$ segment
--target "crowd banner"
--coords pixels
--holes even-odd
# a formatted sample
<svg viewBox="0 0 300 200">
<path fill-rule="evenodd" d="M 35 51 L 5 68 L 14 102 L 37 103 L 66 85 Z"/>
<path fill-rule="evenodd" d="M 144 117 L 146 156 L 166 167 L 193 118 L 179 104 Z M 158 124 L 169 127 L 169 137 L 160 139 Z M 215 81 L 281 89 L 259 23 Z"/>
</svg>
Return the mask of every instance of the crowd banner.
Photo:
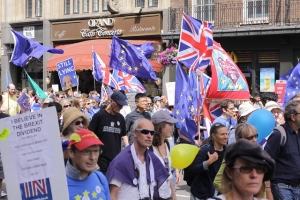
<svg viewBox="0 0 300 200">
<path fill-rule="evenodd" d="M 34 112 L 25 113 L 12 117 L 4 118 L 0 120 L 0 147 L 3 165 L 7 191 L 9 199 L 32 200 L 69 199 L 68 192 L 65 169 L 63 159 L 63 155 L 57 118 L 55 107 L 50 107 Z"/>
<path fill-rule="evenodd" d="M 261 68 L 260 71 L 260 92 L 274 92 L 275 78 L 275 68 Z"/>
<path fill-rule="evenodd" d="M 278 97 L 278 102 L 276 102 L 280 105 L 282 105 L 283 104 L 284 98 L 286 87 L 286 80 L 276 80 L 275 87 L 275 94 L 277 94 L 279 98 Z"/>
<path fill-rule="evenodd" d="M 170 82 L 166 83 L 166 85 L 167 97 L 169 105 L 170 106 L 172 105 L 173 107 L 175 100 L 175 82 Z"/>
<path fill-rule="evenodd" d="M 59 62 L 56 65 L 62 89 L 63 90 L 72 89 L 70 88 L 74 87 L 78 85 L 78 82 L 75 68 L 74 63 L 72 58 L 69 58 L 69 59 Z"/>
</svg>

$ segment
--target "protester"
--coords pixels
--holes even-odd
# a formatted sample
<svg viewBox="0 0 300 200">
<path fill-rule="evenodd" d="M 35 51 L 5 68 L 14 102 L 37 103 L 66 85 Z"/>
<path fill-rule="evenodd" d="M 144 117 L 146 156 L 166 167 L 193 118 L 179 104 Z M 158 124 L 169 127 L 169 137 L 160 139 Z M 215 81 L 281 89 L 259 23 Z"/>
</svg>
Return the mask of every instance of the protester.
<svg viewBox="0 0 300 200">
<path fill-rule="evenodd" d="M 63 91 L 59 91 L 55 93 L 55 102 L 61 103 L 59 102 L 64 99 L 65 99 L 65 93 Z"/>
<path fill-rule="evenodd" d="M 107 172 L 106 176 L 110 186 L 111 200 L 118 200 L 155 199 L 153 200 L 159 199 L 159 190 L 162 184 L 166 181 L 169 176 L 169 174 L 159 159 L 150 151 L 146 149 L 152 145 L 153 136 L 155 132 L 152 122 L 145 118 L 141 118 L 136 120 L 132 126 L 132 133 L 135 139 L 133 144 L 125 148 L 111 163 Z"/>
<path fill-rule="evenodd" d="M 160 188 L 159 190 L 159 194 L 160 198 L 167 199 L 171 198 L 176 199 L 176 197 L 174 185 L 172 180 L 173 174 L 175 171 L 175 169 L 172 173 L 171 163 L 171 159 L 169 158 L 170 150 L 170 145 L 168 141 L 168 138 L 172 137 L 173 130 L 174 126 L 174 123 L 178 122 L 178 120 L 170 116 L 170 112 L 161 110 L 157 112 L 152 116 L 152 123 L 154 124 L 154 128 L 155 132 L 152 143 L 152 149 L 154 153 L 165 167 L 169 173 L 170 175 L 168 179 L 163 184 Z M 180 180 L 180 177 L 176 177 L 178 181 Z M 176 176 L 180 176 L 178 172 L 177 172 Z"/>
<path fill-rule="evenodd" d="M 147 111 L 146 113 L 147 103 L 147 98 L 146 94 L 142 93 L 138 93 L 135 95 L 135 99 L 136 109 L 134 110 L 126 116 L 125 120 L 126 122 L 126 130 L 129 140 L 129 144 L 132 144 L 134 139 L 133 135 L 132 134 L 132 126 L 134 122 L 138 119 L 143 118 L 147 118 L 145 119 L 151 120 L 151 117 L 149 113 Z M 127 144 L 126 145 L 127 147 Z"/>
<path fill-rule="evenodd" d="M 270 101 L 272 101 L 277 102 L 278 100 L 278 94 L 276 94 L 273 92 L 263 92 L 261 96 L 261 101 L 264 106 L 265 106 L 266 103 Z"/>
<path fill-rule="evenodd" d="M 125 100 L 125 96 L 120 92 L 114 92 L 111 96 L 110 103 L 106 109 L 102 109 L 94 115 L 89 125 L 88 129 L 94 132 L 100 139 L 102 141 L 106 144 L 103 148 L 102 154 L 98 161 L 98 164 L 102 173 L 106 174 L 107 169 L 110 163 L 121 151 L 121 139 L 128 143 L 128 138 L 126 134 L 125 120 L 123 116 L 119 113 L 123 105 L 127 105 L 127 101 Z"/>
<path fill-rule="evenodd" d="M 284 123 L 284 120 L 282 114 L 282 110 L 279 105 L 279 104 L 275 103 L 277 102 L 272 101 L 268 101 L 265 105 L 265 109 L 271 112 L 273 115 L 275 119 L 275 122 L 276 126 L 277 126 Z"/>
<path fill-rule="evenodd" d="M 263 108 L 264 107 L 261 101 L 261 97 L 259 93 L 255 93 L 251 99 L 250 97 L 250 100 L 254 108 L 259 109 Z"/>
<path fill-rule="evenodd" d="M 91 121 L 93 117 L 93 114 L 91 110 L 91 100 L 89 98 L 85 98 L 83 99 L 84 103 L 84 108 L 83 113 L 87 115 L 88 116 Z"/>
<path fill-rule="evenodd" d="M 68 151 L 70 159 L 67 163 L 66 168 L 67 181 L 70 200 L 79 199 L 95 199 L 110 200 L 110 196 L 108 184 L 106 179 L 104 175 L 100 172 L 95 170 L 99 156 L 100 156 L 101 148 L 104 144 L 98 138 L 94 133 L 86 129 L 82 129 L 77 131 L 70 136 L 70 140 L 68 148 Z"/>
<path fill-rule="evenodd" d="M 292 100 L 287 103 L 284 110 L 284 117 L 285 123 L 281 125 L 284 129 L 286 133 L 285 143 L 282 145 L 282 135 L 279 130 L 274 129 L 269 137 L 265 146 L 265 149 L 269 154 L 275 161 L 276 163 L 274 176 L 271 180 L 271 188 L 274 199 L 300 199 L 299 187 L 300 183 L 300 169 L 299 171 L 300 165 L 299 148 L 300 140 L 299 136 L 300 122 L 300 100 Z"/>
<path fill-rule="evenodd" d="M 226 99 L 221 102 L 220 107 L 222 112 L 221 116 L 217 117 L 213 122 L 213 124 L 217 123 L 221 123 L 225 125 L 227 130 L 229 131 L 232 127 L 235 127 L 237 122 L 231 117 L 234 115 L 234 103 L 233 101 L 229 99 Z"/>
<path fill-rule="evenodd" d="M 271 180 L 274 170 L 274 161 L 262 148 L 259 144 L 249 141 L 245 139 L 241 139 L 236 142 L 227 146 L 225 153 L 225 158 L 226 166 L 222 178 L 222 185 L 223 187 L 222 192 L 223 194 L 211 199 L 232 200 L 239 200 L 237 199 L 246 200 L 264 200 L 264 186 L 263 181 Z M 291 198 L 285 197 L 285 199 L 293 199 Z"/>
<path fill-rule="evenodd" d="M 50 98 L 54 100 L 55 98 L 54 92 L 53 88 L 48 88 L 47 91 L 47 98 Z"/>
<path fill-rule="evenodd" d="M 161 111 L 161 98 L 159 96 L 155 96 L 153 99 L 154 104 L 153 107 L 153 113 L 158 112 L 160 109 Z"/>
<path fill-rule="evenodd" d="M 43 100 L 42 104 L 42 108 L 47 108 L 48 107 L 50 102 L 53 102 L 53 99 L 51 98 L 47 98 Z"/>
<path fill-rule="evenodd" d="M 100 98 L 98 97 L 93 97 L 91 101 L 91 109 L 90 107 L 92 114 L 93 112 L 93 115 L 99 111 L 100 109 L 99 105 L 100 101 Z"/>
<path fill-rule="evenodd" d="M 21 109 L 18 103 L 17 104 L 17 99 L 15 95 L 15 85 L 11 84 L 10 83 L 7 87 L 8 93 L 7 95 L 3 96 L 3 103 L 1 107 L 1 111 L 4 113 L 9 114 L 7 115 L 13 116 L 17 115 L 21 110 Z"/>
<path fill-rule="evenodd" d="M 63 126 L 62 113 L 62 107 L 60 103 L 56 102 L 50 102 L 48 105 L 48 107 L 55 107 L 56 109 L 58 121 L 58 123 L 60 131 L 61 132 Z"/>
<path fill-rule="evenodd" d="M 215 190 L 213 185 L 213 181 L 221 165 L 224 155 L 225 147 L 227 143 L 228 136 L 227 135 L 227 130 L 225 125 L 221 123 L 214 123 L 210 130 L 210 135 L 211 139 L 208 145 L 201 146 L 201 149 L 194 160 L 189 169 L 194 178 L 191 184 L 191 189 L 190 187 L 191 195 L 191 200 L 205 199 L 206 198 L 213 197 Z"/>
<path fill-rule="evenodd" d="M 77 108 L 80 112 L 82 108 L 82 104 L 80 102 L 81 99 L 78 97 L 74 97 L 72 100 L 71 107 L 74 107 Z"/>
<path fill-rule="evenodd" d="M 150 97 L 147 97 L 147 106 L 145 110 L 147 111 L 145 112 L 148 112 L 152 118 L 153 112 L 153 105 L 152 101 Z"/>
</svg>

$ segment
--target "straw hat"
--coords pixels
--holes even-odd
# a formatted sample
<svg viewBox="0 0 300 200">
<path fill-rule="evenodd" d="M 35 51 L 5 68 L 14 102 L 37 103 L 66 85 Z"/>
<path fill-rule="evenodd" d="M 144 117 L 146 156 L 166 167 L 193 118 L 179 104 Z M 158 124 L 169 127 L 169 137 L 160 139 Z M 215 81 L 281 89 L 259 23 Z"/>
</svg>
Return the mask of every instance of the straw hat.
<svg viewBox="0 0 300 200">
<path fill-rule="evenodd" d="M 84 119 L 84 125 L 83 123 L 84 128 L 87 128 L 89 124 L 90 121 L 87 115 L 79 111 L 78 108 L 72 107 L 71 107 L 63 113 L 63 120 L 64 124 L 63 125 L 62 132 L 73 122 L 77 119 L 81 117 Z"/>
</svg>

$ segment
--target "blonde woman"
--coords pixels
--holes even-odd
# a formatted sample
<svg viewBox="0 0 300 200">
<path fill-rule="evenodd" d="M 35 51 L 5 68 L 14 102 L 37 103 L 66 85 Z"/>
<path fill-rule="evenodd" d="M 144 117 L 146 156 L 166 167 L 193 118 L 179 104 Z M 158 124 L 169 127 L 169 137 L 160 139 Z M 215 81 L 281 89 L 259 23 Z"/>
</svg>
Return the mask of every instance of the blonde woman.
<svg viewBox="0 0 300 200">
<path fill-rule="evenodd" d="M 63 78 L 63 85 L 62 90 L 65 90 L 70 89 L 76 85 L 72 84 L 72 80 L 71 76 L 67 75 L 66 74 Z"/>
</svg>

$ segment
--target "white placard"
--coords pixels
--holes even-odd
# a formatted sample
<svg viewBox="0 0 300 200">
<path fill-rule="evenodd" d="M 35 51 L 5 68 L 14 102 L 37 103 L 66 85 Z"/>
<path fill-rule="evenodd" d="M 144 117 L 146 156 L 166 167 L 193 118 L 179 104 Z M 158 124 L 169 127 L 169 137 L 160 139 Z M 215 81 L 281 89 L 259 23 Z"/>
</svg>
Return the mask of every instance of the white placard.
<svg viewBox="0 0 300 200">
<path fill-rule="evenodd" d="M 22 114 L 12 117 L 5 118 L 0 120 L 0 147 L 4 170 L 7 190 L 9 199 L 27 199 L 27 197 L 36 197 L 32 199 L 68 199 L 68 193 L 65 170 L 61 143 L 56 111 L 54 107 L 50 107 L 35 112 L 31 112 Z M 38 187 L 42 188 L 39 193 L 33 191 Z"/>
<path fill-rule="evenodd" d="M 57 84 L 52 84 L 52 88 L 54 92 L 58 92 L 59 90 L 59 85 Z"/>
<path fill-rule="evenodd" d="M 31 38 L 31 39 L 35 37 L 34 30 L 35 32 L 35 30 L 34 26 L 25 26 L 27 27 L 23 27 L 23 35 L 27 37 L 27 38 Z"/>
<path fill-rule="evenodd" d="M 172 105 L 174 105 L 175 101 L 175 82 L 169 82 L 167 83 L 166 84 L 167 98 L 168 98 L 169 106 Z"/>
</svg>

